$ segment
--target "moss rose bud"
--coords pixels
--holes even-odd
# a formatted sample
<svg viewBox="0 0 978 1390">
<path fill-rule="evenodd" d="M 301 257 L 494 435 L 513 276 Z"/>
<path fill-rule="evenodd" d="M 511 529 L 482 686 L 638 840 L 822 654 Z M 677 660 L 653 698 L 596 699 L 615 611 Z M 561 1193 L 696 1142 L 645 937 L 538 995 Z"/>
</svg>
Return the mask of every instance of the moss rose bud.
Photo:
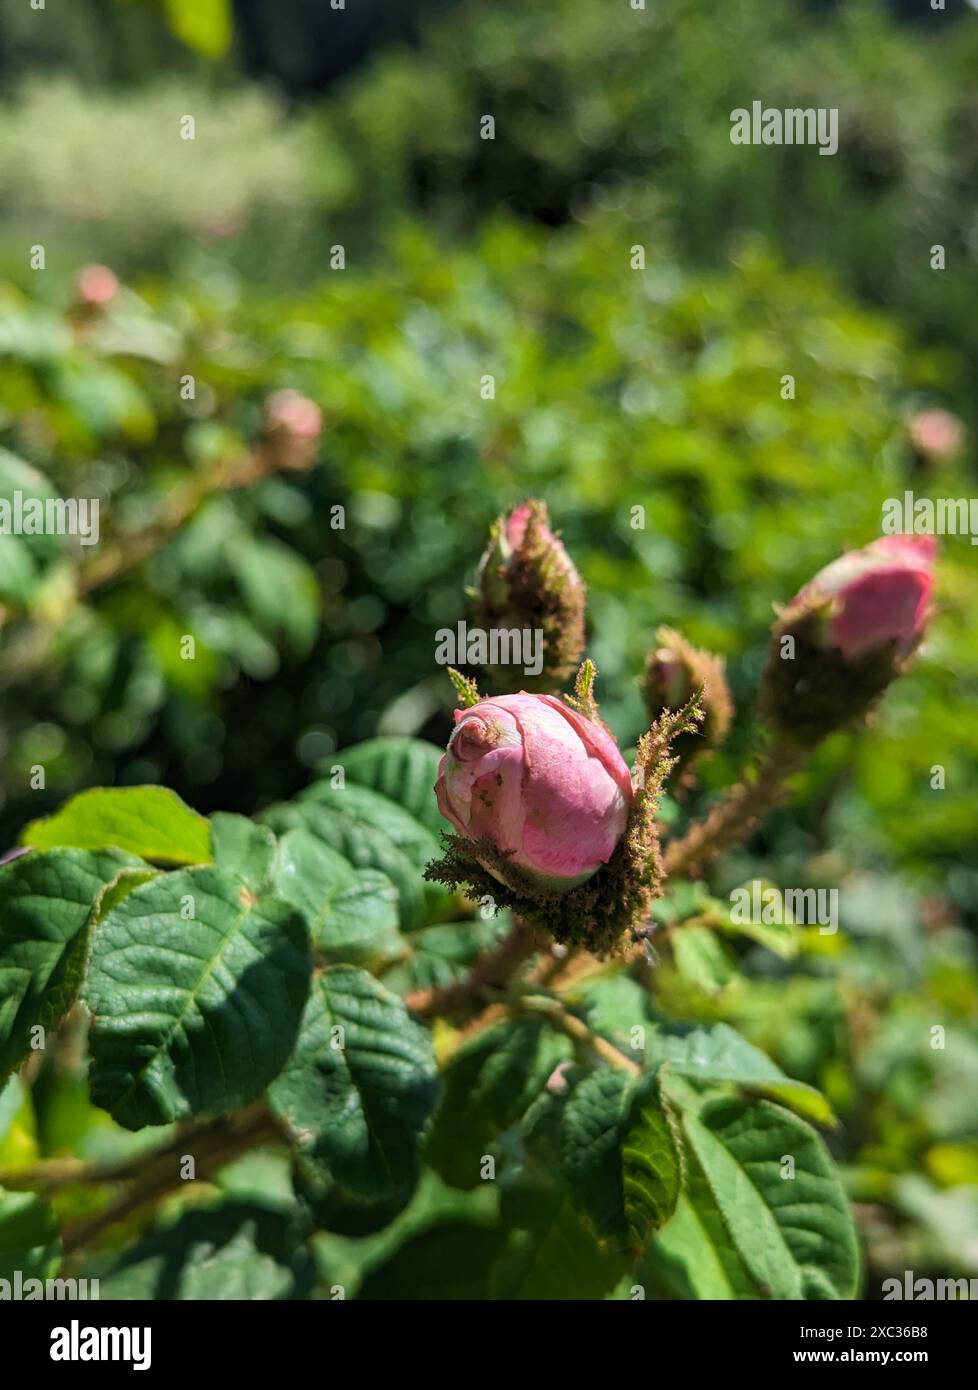
<svg viewBox="0 0 978 1390">
<path fill-rule="evenodd" d="M 436 791 L 439 809 L 466 841 L 488 841 L 500 857 L 483 865 L 504 883 L 509 867 L 538 888 L 559 894 L 587 881 L 612 856 L 624 832 L 633 795 L 629 770 L 608 730 L 553 697 L 522 692 L 484 700 L 466 709 L 455 710 L 456 726 L 439 769 Z"/>
<path fill-rule="evenodd" d="M 932 536 L 895 535 L 882 538 L 861 549 L 843 555 L 820 571 L 799 593 L 779 616 L 774 628 L 774 645 L 765 676 L 762 698 L 767 715 L 778 728 L 804 742 L 813 742 L 865 712 L 899 672 L 921 638 L 929 614 L 936 543 Z"/>
</svg>

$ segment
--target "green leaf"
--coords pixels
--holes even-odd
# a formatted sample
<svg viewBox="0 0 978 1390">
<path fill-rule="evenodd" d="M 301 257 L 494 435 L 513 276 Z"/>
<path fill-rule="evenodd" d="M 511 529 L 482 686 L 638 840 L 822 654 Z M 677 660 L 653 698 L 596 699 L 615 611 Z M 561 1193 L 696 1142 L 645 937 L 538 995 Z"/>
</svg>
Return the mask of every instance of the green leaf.
<svg viewBox="0 0 978 1390">
<path fill-rule="evenodd" d="M 274 833 L 266 826 L 258 824 L 246 817 L 234 814 L 217 812 L 210 817 L 212 854 L 215 865 L 239 879 L 256 895 L 270 888 L 276 858 L 277 842 Z"/>
<path fill-rule="evenodd" d="M 486 1228 L 458 1220 L 437 1225 L 407 1241 L 388 1262 L 365 1278 L 357 1301 L 452 1300 L 484 1300 L 490 1297 L 489 1276 L 492 1263 L 503 1247 L 505 1233 L 497 1228 Z"/>
<path fill-rule="evenodd" d="M 735 964 L 727 948 L 709 928 L 690 924 L 675 929 L 671 937 L 671 942 L 676 967 L 681 977 L 709 993 L 717 993 L 733 980 L 737 973 Z"/>
<path fill-rule="evenodd" d="M 402 994 L 419 989 L 440 988 L 457 982 L 465 976 L 479 953 L 495 944 L 508 928 L 508 918 L 501 914 L 486 921 L 480 917 L 468 921 L 436 924 L 413 933 L 409 941 L 411 953 L 405 962 L 385 972 L 384 983 Z"/>
<path fill-rule="evenodd" d="M 850 1210 L 836 1170 L 817 1132 L 789 1111 L 766 1100 L 717 1100 L 707 1103 L 698 1116 L 685 1112 L 682 1127 L 701 1167 L 734 1246 L 765 1297 L 801 1300 L 813 1286 L 828 1283 L 840 1298 L 854 1298 L 859 1276 L 858 1248 Z"/>
<path fill-rule="evenodd" d="M 326 807 L 307 802 L 302 804 L 278 803 L 262 813 L 261 820 L 281 835 L 293 829 L 306 830 L 357 868 L 377 870 L 387 875 L 395 885 L 398 893 L 399 924 L 402 930 L 410 931 L 421 925 L 424 919 L 425 899 L 421 877 L 417 868 L 383 831 L 351 821 Z"/>
<path fill-rule="evenodd" d="M 582 1214 L 570 1196 L 557 1193 L 548 1200 L 533 1203 L 533 1221 L 529 1228 L 512 1232 L 505 1252 L 497 1261 L 492 1273 L 491 1296 L 496 1299 L 517 1300 L 576 1300 L 601 1298 L 615 1286 L 627 1266 L 625 1256 L 597 1239 L 582 1221 Z"/>
<path fill-rule="evenodd" d="M 304 913 L 314 945 L 330 962 L 359 964 L 378 963 L 401 956 L 407 946 L 398 929 L 398 894 L 393 882 L 384 874 L 374 869 L 355 869 L 349 861 L 307 831 L 298 829 L 286 832 L 280 842 L 274 882 L 276 893 Z"/>
<path fill-rule="evenodd" d="M 380 793 L 402 807 L 435 835 L 449 827 L 438 811 L 434 790 L 443 750 L 423 740 L 399 736 L 388 736 L 367 741 L 331 756 L 319 770 L 324 777 L 334 765 L 343 766 L 348 780 Z"/>
<path fill-rule="evenodd" d="M 55 1275 L 61 1262 L 61 1244 L 56 1219 L 49 1203 L 32 1192 L 11 1192 L 0 1188 L 0 1279 L 12 1282 L 18 1270 L 24 1280 L 31 1278 L 43 1280 Z"/>
<path fill-rule="evenodd" d="M 328 808 L 355 824 L 367 826 L 383 832 L 418 868 L 422 868 L 439 854 L 437 839 L 408 812 L 395 802 L 377 792 L 354 783 L 340 788 L 333 787 L 328 780 L 312 784 L 299 798 L 299 805 L 311 802 Z"/>
<path fill-rule="evenodd" d="M 100 1298 L 138 1301 L 211 1300 L 265 1301 L 306 1298 L 314 1284 L 314 1266 L 290 1217 L 263 1207 L 230 1202 L 214 1210 L 187 1210 L 173 1224 L 151 1234 L 120 1255 L 95 1257 L 82 1270 L 87 1277 L 98 1277 Z"/>
<path fill-rule="evenodd" d="M 280 1071 L 293 1047 L 308 989 L 310 966 L 307 930 L 300 914 L 274 896 L 254 900 L 231 875 L 211 866 L 169 872 L 134 890 L 108 914 L 95 936 L 85 995 L 94 1018 L 90 1037 L 92 1098 L 130 1129 L 200 1114 L 221 1114 L 254 1100 Z"/>
<path fill-rule="evenodd" d="M 687 1149 L 686 1168 L 686 1187 L 679 1197 L 674 1215 L 651 1239 L 638 1272 L 638 1282 L 649 1284 L 665 1297 L 692 1300 L 714 1300 L 757 1299 L 760 1295 L 731 1238 L 712 1192 L 694 1156 Z"/>
<path fill-rule="evenodd" d="M 731 901 L 724 902 L 713 901 L 711 915 L 722 930 L 730 935 L 752 940 L 785 960 L 791 960 L 797 955 L 800 948 L 800 936 L 798 925 L 792 920 L 767 922 L 763 921 L 763 894 L 773 888 L 776 902 L 781 903 L 781 892 L 772 884 L 761 880 L 757 890 L 760 895 L 761 911 L 761 920 L 734 920 Z M 747 884 L 731 892 L 731 900 L 739 893 L 746 895 L 747 901 L 753 902 L 753 884 Z M 742 911 L 738 916 L 743 917 Z"/>
<path fill-rule="evenodd" d="M 96 853 L 72 849 L 27 854 L 0 868 L 0 1079 L 20 1063 L 30 1045 L 32 1028 L 38 1024 L 47 1031 L 57 1023 L 70 1006 L 79 987 L 88 948 L 88 925 L 93 906 L 107 885 L 114 881 L 120 869 L 139 862 L 113 849 Z"/>
<path fill-rule="evenodd" d="M 623 1237 L 626 1231 L 621 1148 L 621 1131 L 627 1108 L 626 1100 L 630 1079 L 621 1069 L 603 1066 L 584 1077 L 573 1089 L 566 1103 L 560 1121 L 562 1170 L 577 1205 L 589 1214 L 598 1234 Z"/>
<path fill-rule="evenodd" d="M 654 1064 L 669 1063 L 665 1083 L 668 1089 L 668 1075 L 674 1073 L 705 1083 L 733 1083 L 745 1090 L 777 1100 L 818 1123 L 829 1126 L 837 1123 L 827 1101 L 818 1090 L 802 1082 L 788 1078 L 774 1062 L 726 1024 L 718 1023 L 707 1029 L 696 1029 L 690 1032 L 654 1033 L 650 1048 L 650 1058 Z"/>
<path fill-rule="evenodd" d="M 203 864 L 211 862 L 210 826 L 206 820 L 191 809 L 172 791 L 157 785 L 119 788 L 97 788 L 77 794 L 52 816 L 31 822 L 21 835 L 21 843 L 39 849 L 70 847 L 95 850 L 113 847 L 159 864 Z"/>
<path fill-rule="evenodd" d="M 236 537 L 227 547 L 227 560 L 250 613 L 265 634 L 274 639 L 284 637 L 291 649 L 300 654 L 308 652 L 315 640 L 320 618 L 320 589 L 314 573 L 305 560 L 288 546 L 273 538 L 261 538 L 243 534 Z"/>
<path fill-rule="evenodd" d="M 523 1019 L 490 1027 L 457 1050 L 444 1073 L 445 1092 L 430 1135 L 427 1152 L 431 1163 L 451 1185 L 468 1190 L 480 1182 L 480 1164 L 489 1144 L 520 1120 L 542 1092 L 554 1068 L 573 1054 L 570 1039 L 556 1033 L 537 1019 Z"/>
<path fill-rule="evenodd" d="M 682 1185 L 683 1164 L 681 1139 L 677 1123 L 663 1096 L 658 1076 L 646 1076 L 631 1099 L 628 1117 L 624 1123 L 621 1147 L 622 1179 L 625 1217 L 632 1243 L 643 1248 L 651 1233 L 663 1225 L 674 1212 Z"/>
<path fill-rule="evenodd" d="M 410 1017 L 401 1001 L 360 968 L 342 965 L 327 968 L 315 980 L 294 1054 L 268 1093 L 271 1106 L 287 1125 L 304 1162 L 321 1179 L 354 1201 L 368 1203 L 387 1201 L 406 1204 L 419 1174 L 419 1145 L 437 1097 L 437 1071 L 429 1032 Z"/>
</svg>

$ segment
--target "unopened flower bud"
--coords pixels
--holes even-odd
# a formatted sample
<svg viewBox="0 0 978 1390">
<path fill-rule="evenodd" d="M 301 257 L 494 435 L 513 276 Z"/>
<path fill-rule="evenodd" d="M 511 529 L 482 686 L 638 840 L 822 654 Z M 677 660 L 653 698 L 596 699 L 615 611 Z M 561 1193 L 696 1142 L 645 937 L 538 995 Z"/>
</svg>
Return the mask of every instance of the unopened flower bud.
<svg viewBox="0 0 978 1390">
<path fill-rule="evenodd" d="M 439 808 L 466 841 L 488 842 L 497 853 L 482 863 L 494 876 L 516 888 L 530 884 L 551 893 L 563 893 L 587 881 L 612 856 L 625 829 L 632 792 L 630 774 L 613 738 L 604 728 L 551 696 L 520 693 L 485 700 L 455 712 L 456 726 L 439 769 L 436 791 Z"/>
<path fill-rule="evenodd" d="M 542 669 L 535 677 L 521 671 L 521 679 L 533 690 L 547 691 L 559 689 L 579 665 L 585 642 L 585 587 L 563 544 L 550 528 L 545 503 L 531 500 L 499 518 L 493 526 L 489 545 L 480 562 L 476 600 L 476 623 L 486 631 L 506 629 L 539 634 L 543 644 Z M 491 678 L 498 684 L 512 683 L 514 671 L 506 667 L 488 667 Z"/>
<path fill-rule="evenodd" d="M 896 535 L 882 538 L 859 550 L 847 553 L 824 568 L 800 591 L 775 622 L 773 649 L 765 675 L 762 698 L 766 714 L 777 728 L 803 743 L 811 743 L 863 714 L 901 670 L 920 640 L 929 615 L 936 543 L 933 537 Z"/>
<path fill-rule="evenodd" d="M 944 409 L 926 409 L 915 414 L 911 420 L 909 430 L 910 442 L 916 456 L 923 463 L 942 463 L 952 460 L 962 452 L 965 440 L 965 426 L 958 416 Z"/>
<path fill-rule="evenodd" d="M 323 426 L 322 412 L 315 403 L 298 391 L 291 389 L 283 389 L 272 394 L 264 403 L 262 426 L 262 448 L 270 469 L 306 470 L 315 462 Z"/>
<path fill-rule="evenodd" d="M 701 727 L 677 738 L 672 751 L 682 765 L 686 766 L 700 752 L 720 746 L 726 737 L 732 720 L 733 706 L 725 674 L 725 664 L 722 657 L 693 646 L 675 630 L 664 626 L 656 634 L 657 645 L 647 656 L 644 683 L 644 692 L 650 716 L 655 719 L 665 710 L 677 712 L 702 692 L 698 702 L 704 716 Z"/>
</svg>

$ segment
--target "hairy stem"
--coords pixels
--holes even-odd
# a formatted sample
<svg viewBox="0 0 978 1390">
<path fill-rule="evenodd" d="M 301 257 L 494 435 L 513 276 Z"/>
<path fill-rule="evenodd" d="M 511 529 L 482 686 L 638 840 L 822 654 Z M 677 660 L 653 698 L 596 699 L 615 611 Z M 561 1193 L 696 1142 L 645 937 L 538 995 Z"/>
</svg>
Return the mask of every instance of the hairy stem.
<svg viewBox="0 0 978 1390">
<path fill-rule="evenodd" d="M 0 1185 L 11 1189 L 32 1190 L 48 1195 L 67 1186 L 132 1184 L 100 1212 L 66 1228 L 62 1239 L 67 1254 L 91 1242 L 106 1228 L 128 1217 L 132 1212 L 180 1187 L 187 1180 L 181 1172 L 184 1156 L 194 1158 L 194 1181 L 205 1180 L 233 1158 L 261 1144 L 283 1140 L 278 1123 L 263 1101 L 232 1114 L 184 1127 L 169 1143 L 117 1164 L 88 1163 L 68 1158 L 45 1160 L 25 1168 L 0 1171 Z"/>
<path fill-rule="evenodd" d="M 680 839 L 669 844 L 665 854 L 665 869 L 669 877 L 689 876 L 700 871 L 710 859 L 732 844 L 744 840 L 762 819 L 788 795 L 787 779 L 802 766 L 808 756 L 808 750 L 775 744 L 762 757 L 752 776 L 731 788 L 711 809 L 704 820 L 691 825 Z"/>
<path fill-rule="evenodd" d="M 405 1003 L 409 1010 L 420 1017 L 453 1016 L 464 1014 L 473 1007 L 491 998 L 493 992 L 506 986 L 524 963 L 544 945 L 538 930 L 518 918 L 509 933 L 491 950 L 480 954 L 468 976 L 454 984 L 415 991 L 406 996 Z"/>
</svg>

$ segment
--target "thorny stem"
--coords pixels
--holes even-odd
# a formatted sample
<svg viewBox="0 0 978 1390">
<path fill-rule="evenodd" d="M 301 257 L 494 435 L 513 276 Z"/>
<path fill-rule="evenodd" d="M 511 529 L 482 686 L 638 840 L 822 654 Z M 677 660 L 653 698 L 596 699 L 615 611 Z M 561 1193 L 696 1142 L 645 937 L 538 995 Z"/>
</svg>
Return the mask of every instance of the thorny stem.
<svg viewBox="0 0 978 1390">
<path fill-rule="evenodd" d="M 752 776 L 731 788 L 711 809 L 704 820 L 691 825 L 681 839 L 670 843 L 665 852 L 665 870 L 669 877 L 688 876 L 699 872 L 710 859 L 733 843 L 745 839 L 762 818 L 787 796 L 786 780 L 807 760 L 809 750 L 775 743 L 763 755 Z"/>
<path fill-rule="evenodd" d="M 506 986 L 524 963 L 542 947 L 543 943 L 537 930 L 521 919 L 517 919 L 509 933 L 491 950 L 480 954 L 467 978 L 450 985 L 414 991 L 405 997 L 405 1004 L 412 1013 L 425 1018 L 457 1015 L 486 1000 L 490 1000 L 493 992 Z"/>
<path fill-rule="evenodd" d="M 97 556 L 81 565 L 75 574 L 72 600 L 78 600 L 129 571 L 155 553 L 196 511 L 212 495 L 253 485 L 274 470 L 274 459 L 259 445 L 250 452 L 226 461 L 205 477 L 192 480 L 173 490 L 155 520 L 141 531 L 101 547 Z M 0 689 L 7 688 L 26 678 L 43 663 L 50 646 L 62 623 L 61 617 L 36 625 L 30 634 L 23 634 L 8 649 L 0 670 Z M 0 630 L 10 614 L 0 605 Z"/>
<path fill-rule="evenodd" d="M 640 1065 L 621 1051 L 606 1039 L 592 1031 L 585 1022 L 570 1012 L 556 999 L 544 997 L 525 996 L 513 1002 L 512 1007 L 515 1012 L 539 1013 L 574 1040 L 590 1048 L 605 1061 L 634 1075 L 641 1073 Z"/>
<path fill-rule="evenodd" d="M 181 1160 L 185 1154 L 194 1157 L 195 1180 L 204 1180 L 236 1156 L 260 1144 L 283 1140 L 282 1130 L 264 1102 L 259 1102 L 236 1113 L 185 1127 L 166 1145 L 117 1164 L 93 1164 L 70 1159 L 45 1160 L 26 1168 L 0 1171 L 0 1187 L 35 1190 L 48 1195 L 68 1185 L 133 1184 L 99 1213 L 65 1228 L 64 1247 L 67 1254 L 88 1244 L 107 1227 L 125 1219 L 136 1210 L 182 1185 Z"/>
</svg>

